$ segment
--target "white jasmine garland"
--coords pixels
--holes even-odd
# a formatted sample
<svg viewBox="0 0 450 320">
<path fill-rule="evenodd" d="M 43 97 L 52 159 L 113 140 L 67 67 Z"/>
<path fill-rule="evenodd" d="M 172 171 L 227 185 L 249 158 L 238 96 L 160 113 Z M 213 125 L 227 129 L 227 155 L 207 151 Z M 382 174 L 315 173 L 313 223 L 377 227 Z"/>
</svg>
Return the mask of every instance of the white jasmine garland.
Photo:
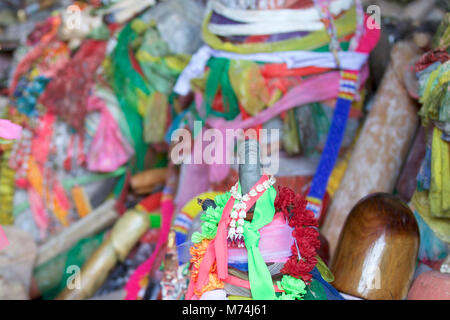
<svg viewBox="0 0 450 320">
<path fill-rule="evenodd" d="M 246 213 L 247 205 L 245 202 L 249 201 L 252 197 L 256 197 L 260 193 L 264 192 L 272 186 L 276 181 L 276 180 L 272 175 L 269 179 L 253 187 L 247 194 L 241 195 L 238 191 L 238 182 L 233 186 L 230 191 L 232 197 L 239 202 L 234 204 L 230 216 L 231 220 L 229 224 L 228 239 L 229 246 L 230 245 L 235 242 L 239 248 L 244 247 L 243 231 L 244 220 L 246 217 Z"/>
</svg>

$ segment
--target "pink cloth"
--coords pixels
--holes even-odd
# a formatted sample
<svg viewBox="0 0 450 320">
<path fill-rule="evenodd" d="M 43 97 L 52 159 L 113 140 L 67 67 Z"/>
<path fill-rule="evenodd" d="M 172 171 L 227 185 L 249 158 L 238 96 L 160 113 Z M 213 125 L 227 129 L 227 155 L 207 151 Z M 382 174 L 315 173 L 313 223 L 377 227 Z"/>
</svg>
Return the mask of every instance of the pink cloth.
<svg viewBox="0 0 450 320">
<path fill-rule="evenodd" d="M 305 105 L 314 102 L 326 100 L 335 98 L 338 94 L 339 86 L 340 73 L 337 71 L 314 76 L 307 79 L 297 86 L 292 89 L 271 107 L 264 110 L 252 117 L 245 120 L 239 114 L 234 120 L 228 121 L 222 118 L 211 118 L 207 119 L 206 123 L 213 128 L 220 130 L 223 137 L 226 137 L 226 130 L 246 129 L 252 127 L 262 124 L 275 117 L 283 112 L 293 108 Z M 229 164 L 214 164 L 209 165 L 209 173 L 210 181 L 215 182 L 223 181 L 229 173 Z M 226 139 L 222 144 L 223 150 L 222 154 L 226 158 L 226 152 L 232 150 L 232 144 L 235 142 L 230 139 Z M 368 68 L 366 64 L 360 77 L 363 84 L 368 74 Z M 224 157 L 222 163 L 226 162 Z"/>
<path fill-rule="evenodd" d="M 244 280 L 240 278 L 230 275 L 223 281 L 225 282 L 232 285 L 248 289 L 250 289 L 250 285 L 249 281 Z M 284 290 L 280 290 L 277 285 L 274 285 L 274 288 L 275 292 L 284 292 Z"/>
<path fill-rule="evenodd" d="M 336 71 L 310 77 L 292 89 L 271 107 L 266 109 L 254 116 L 245 120 L 239 114 L 234 120 L 228 121 L 222 118 L 208 118 L 206 122 L 210 127 L 215 128 L 221 131 L 223 137 L 226 137 L 226 129 L 233 129 L 231 130 L 251 128 L 264 123 L 283 112 L 293 108 L 314 102 L 332 99 L 337 97 L 339 89 L 340 72 Z M 356 50 L 357 52 L 370 53 L 378 42 L 380 35 L 380 28 L 369 29 L 365 23 L 366 28 Z M 229 165 L 225 164 L 225 159 L 221 159 L 223 164 L 212 164 L 207 167 L 209 171 L 209 180 L 212 182 L 219 182 L 224 180 L 229 173 Z M 359 82 L 362 88 L 370 73 L 367 62 L 361 70 L 359 76 Z M 195 99 L 197 111 L 201 112 L 201 107 L 203 103 L 203 98 L 201 92 L 196 92 Z M 226 152 L 232 149 L 232 145 L 233 141 L 226 141 L 222 144 L 223 150 L 222 155 L 226 158 Z M 367 23 L 368 16 L 366 14 L 365 19 Z M 191 164 L 187 169 L 193 169 Z M 200 135 L 196 140 L 201 139 Z"/>
<path fill-rule="evenodd" d="M 11 140 L 20 139 L 22 132 L 22 127 L 18 125 L 15 124 L 9 120 L 4 119 L 0 119 L 0 138 L 2 139 Z"/>
<path fill-rule="evenodd" d="M 264 123 L 285 111 L 289 110 L 295 107 L 300 107 L 315 102 L 336 98 L 339 91 L 340 72 L 336 71 L 310 77 L 297 86 L 292 89 L 271 107 L 264 110 L 252 117 L 242 121 L 241 115 L 237 116 L 233 121 L 227 121 L 222 118 L 210 118 L 206 121 L 208 125 L 221 131 L 223 137 L 226 137 L 226 130 L 247 129 Z M 214 164 L 209 165 L 209 173 L 210 181 L 217 182 L 223 181 L 229 173 L 229 165 L 225 164 Z M 224 158 L 226 155 L 227 150 L 232 150 L 233 141 L 226 139 L 222 145 Z M 360 83 L 364 84 L 368 76 L 368 65 L 366 64 L 363 68 L 360 75 Z M 226 163 L 224 160 L 222 163 Z"/>
<path fill-rule="evenodd" d="M 450 275 L 445 273 L 440 272 L 435 270 L 431 270 L 423 273 L 418 276 L 414 281 L 411 287 L 407 296 L 407 300 L 450 300 Z"/>
<path fill-rule="evenodd" d="M 4 231 L 2 227 L 0 225 L 0 250 L 2 250 L 7 246 L 9 245 L 9 242 Z"/>
<path fill-rule="evenodd" d="M 291 246 L 293 245 L 294 241 L 292 234 L 293 229 L 286 223 L 283 213 L 280 212 L 275 214 L 274 218 L 271 223 L 265 226 L 259 230 L 261 237 L 259 243 L 259 249 L 264 260 L 268 262 L 286 262 L 291 255 Z M 243 263 L 248 261 L 248 256 L 246 248 L 228 248 L 228 263 Z"/>
<path fill-rule="evenodd" d="M 101 111 L 102 115 L 101 120 L 87 156 L 87 166 L 90 171 L 109 172 L 114 171 L 127 162 L 133 154 L 133 150 L 121 133 L 118 125 L 116 121 L 109 111 L 104 101 L 98 97 L 94 96 L 90 96 L 88 99 L 88 111 Z"/>
</svg>

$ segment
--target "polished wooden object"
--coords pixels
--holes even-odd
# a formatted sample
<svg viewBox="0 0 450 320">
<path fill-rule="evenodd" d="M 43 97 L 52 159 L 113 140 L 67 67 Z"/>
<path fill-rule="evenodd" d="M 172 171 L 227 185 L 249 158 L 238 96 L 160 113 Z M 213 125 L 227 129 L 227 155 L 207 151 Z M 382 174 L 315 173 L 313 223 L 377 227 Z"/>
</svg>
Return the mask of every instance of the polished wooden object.
<svg viewBox="0 0 450 320">
<path fill-rule="evenodd" d="M 365 299 L 383 300 L 388 299 L 402 299 L 406 298 L 413 276 L 419 248 L 419 232 L 417 223 L 409 207 L 393 195 L 385 193 L 374 193 L 360 200 L 353 208 L 349 214 L 341 233 L 331 269 L 335 277 L 333 286 L 341 292 Z"/>
<path fill-rule="evenodd" d="M 155 168 L 157 169 L 152 169 L 141 172 L 133 176 L 130 181 L 132 189 L 138 194 L 145 194 L 149 193 L 153 190 L 155 186 L 163 184 L 165 180 L 168 170 L 167 168 Z"/>
</svg>

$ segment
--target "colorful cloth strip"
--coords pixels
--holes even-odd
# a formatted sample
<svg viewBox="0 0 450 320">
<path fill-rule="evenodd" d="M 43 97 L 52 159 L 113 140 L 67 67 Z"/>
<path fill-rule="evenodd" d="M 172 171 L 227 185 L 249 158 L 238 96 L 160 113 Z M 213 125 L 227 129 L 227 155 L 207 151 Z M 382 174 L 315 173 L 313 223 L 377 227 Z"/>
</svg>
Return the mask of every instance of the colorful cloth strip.
<svg viewBox="0 0 450 320">
<path fill-rule="evenodd" d="M 321 206 L 321 201 L 325 194 L 329 178 L 339 155 L 340 148 L 345 132 L 348 117 L 357 86 L 356 81 L 357 73 L 352 74 L 347 72 L 342 72 L 342 77 L 340 83 L 340 88 L 333 116 L 331 125 L 323 152 L 321 156 L 320 161 L 313 179 L 310 191 L 307 198 L 308 202 L 307 209 L 314 213 L 316 218 L 319 218 Z"/>
<path fill-rule="evenodd" d="M 191 60 L 179 77 L 174 88 L 175 92 L 181 95 L 186 95 L 190 89 L 190 81 L 195 78 L 201 77 L 208 62 L 211 57 L 220 58 L 224 58 L 232 60 L 236 60 L 257 61 L 267 63 L 285 63 L 288 69 L 310 67 L 310 66 L 322 68 L 338 68 L 334 55 L 330 52 L 298 51 L 289 51 L 269 53 L 241 54 L 217 50 L 205 45 L 194 54 Z M 347 70 L 360 70 L 367 60 L 368 54 L 364 53 L 349 51 L 340 51 L 338 55 L 341 67 Z"/>
</svg>

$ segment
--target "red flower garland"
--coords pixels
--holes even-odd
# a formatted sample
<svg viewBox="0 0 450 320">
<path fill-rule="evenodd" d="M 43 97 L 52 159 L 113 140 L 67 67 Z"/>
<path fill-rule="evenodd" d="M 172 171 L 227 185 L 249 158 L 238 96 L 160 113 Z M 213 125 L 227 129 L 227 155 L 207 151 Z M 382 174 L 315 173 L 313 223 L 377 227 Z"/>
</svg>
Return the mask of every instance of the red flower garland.
<svg viewBox="0 0 450 320">
<path fill-rule="evenodd" d="M 296 278 L 301 278 L 305 283 L 309 284 L 312 277 L 310 273 L 317 263 L 316 252 L 320 246 L 318 227 L 318 223 L 312 212 L 306 209 L 306 200 L 302 195 L 293 193 L 295 192 L 287 187 L 279 187 L 277 195 L 274 204 L 277 212 L 282 212 L 289 222 L 289 226 L 294 229 L 292 234 L 296 241 L 291 248 L 292 254 L 281 270 L 282 274 L 287 274 Z M 300 259 L 298 253 L 300 253 Z"/>
</svg>

